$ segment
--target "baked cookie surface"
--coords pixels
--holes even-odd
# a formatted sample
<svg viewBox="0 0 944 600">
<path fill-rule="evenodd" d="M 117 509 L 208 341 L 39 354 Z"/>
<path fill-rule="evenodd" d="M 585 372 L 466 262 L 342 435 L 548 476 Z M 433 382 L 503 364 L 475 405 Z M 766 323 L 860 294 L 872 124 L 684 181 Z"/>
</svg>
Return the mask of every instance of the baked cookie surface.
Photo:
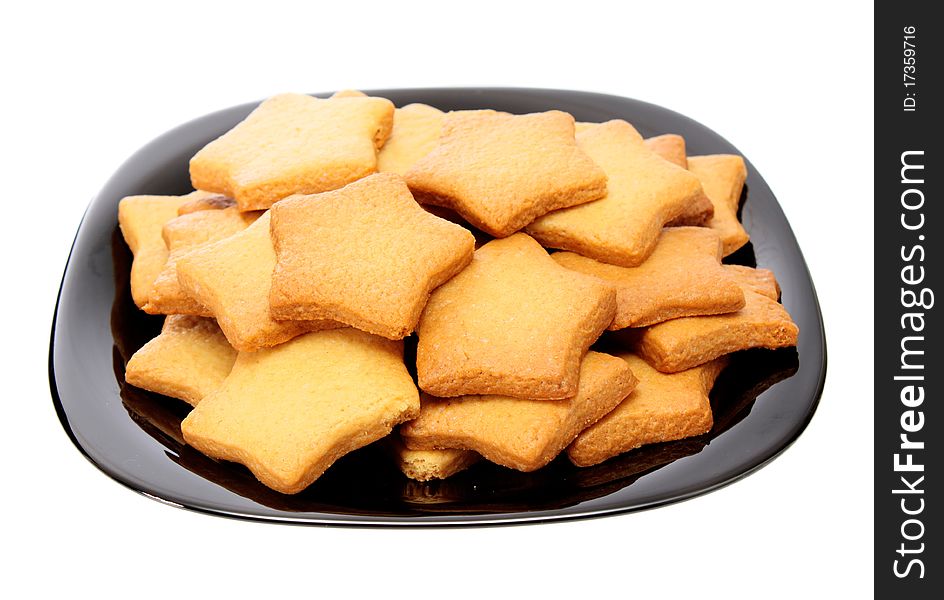
<svg viewBox="0 0 944 600">
<path fill-rule="evenodd" d="M 257 212 L 239 212 L 235 206 L 218 207 L 224 204 L 212 202 L 206 203 L 207 208 L 183 214 L 165 223 L 162 233 L 168 252 L 167 260 L 155 280 L 144 311 L 153 314 L 182 314 L 211 316 L 211 312 L 187 294 L 180 286 L 177 275 L 177 263 L 181 257 L 198 248 L 223 239 L 247 228 L 261 215 Z"/>
<path fill-rule="evenodd" d="M 181 424 L 186 442 L 210 457 L 242 463 L 265 485 L 283 493 L 297 493 L 312 483 L 338 458 L 389 434 L 395 425 L 416 415 L 419 409 L 418 392 L 402 360 L 402 344 L 349 328 L 307 334 L 273 348 L 251 353 L 240 353 L 232 370 L 220 389 L 204 398 Z"/>
<path fill-rule="evenodd" d="M 392 339 L 401 339 L 413 331 L 431 291 L 463 269 L 472 259 L 475 239 L 468 230 L 428 213 L 417 204 L 402 179 L 395 174 L 376 174 L 337 190 L 311 196 L 294 196 L 278 203 L 271 209 L 271 234 L 277 258 L 270 293 L 270 313 L 276 319 L 299 320 L 327 319 L 337 321 Z"/>
<path fill-rule="evenodd" d="M 396 173 L 402 176 L 417 162 L 436 147 L 442 128 L 445 113 L 431 106 L 423 104 L 410 104 L 395 110 L 393 129 L 390 136 L 378 154 L 378 172 Z"/>
<path fill-rule="evenodd" d="M 177 264 L 178 280 L 183 290 L 203 306 L 216 318 L 227 339 L 233 347 L 242 352 L 252 351 L 282 343 L 307 331 L 341 327 L 339 323 L 325 320 L 307 321 L 275 321 L 269 313 L 269 296 L 273 270 L 276 264 L 276 257 L 269 234 L 270 216 L 267 211 L 247 228 L 229 237 L 194 250 L 181 258 Z"/>
<path fill-rule="evenodd" d="M 648 365 L 645 360 L 631 353 L 617 355 L 627 363 L 638 380 L 636 388 L 614 409 L 598 421 L 580 433 L 567 449 L 568 458 L 577 466 L 591 466 L 645 444 L 677 440 L 705 433 L 711 429 L 713 422 L 709 393 L 716 378 L 728 360 L 723 357 L 686 371 L 669 375 L 660 372 Z"/>
<path fill-rule="evenodd" d="M 418 325 L 417 373 L 420 388 L 434 396 L 447 397 L 471 394 L 499 394 L 522 398 L 559 399 L 571 397 L 576 393 L 580 363 L 589 346 L 612 321 L 616 308 L 615 289 L 597 279 L 565 269 L 552 260 L 541 246 L 524 233 L 494 240 L 477 249 L 470 265 L 431 295 Z"/>
<path fill-rule="evenodd" d="M 609 330 L 646 326 L 678 317 L 728 313 L 744 307 L 744 293 L 721 264 L 721 245 L 717 233 L 707 228 L 692 227 L 664 228 L 653 253 L 639 267 L 621 267 L 604 263 L 569 252 L 558 252 L 551 255 L 553 259 L 566 268 L 597 277 L 615 287 L 617 291 L 617 311 Z"/>
<path fill-rule="evenodd" d="M 545 246 L 571 251 L 600 261 L 623 266 L 636 266 L 643 262 L 653 250 L 663 225 L 681 216 L 702 200 L 703 192 L 695 176 L 660 157 L 647 148 L 638 132 L 625 121 L 613 120 L 596 126 L 578 135 L 578 144 L 608 174 L 607 196 L 597 201 L 555 211 L 539 218 L 527 227 L 526 231 Z"/>
<path fill-rule="evenodd" d="M 657 369 L 665 373 L 673 373 L 691 368 L 721 356 L 745 349 L 760 348 L 775 349 L 797 345 L 799 331 L 784 307 L 776 300 L 777 288 L 768 273 L 748 274 L 739 269 L 730 271 L 741 285 L 746 304 L 738 311 L 721 315 L 677 318 L 633 332 L 635 352 Z"/>
<path fill-rule="evenodd" d="M 558 111 L 520 115 L 511 115 L 489 110 L 452 112 L 444 117 L 441 135 L 435 148 L 411 167 L 404 177 L 419 202 L 451 208 L 476 227 L 496 237 L 506 237 L 549 211 L 598 199 L 606 193 L 606 175 L 577 145 L 574 139 L 574 120 L 569 114 Z"/>
<path fill-rule="evenodd" d="M 190 161 L 191 180 L 195 188 L 232 196 L 242 211 L 267 209 L 276 201 L 296 193 L 309 194 L 335 189 L 376 171 L 377 163 L 376 153 L 390 133 L 393 122 L 394 106 L 389 100 L 345 93 L 325 100 L 302 94 L 282 94 L 263 101 L 246 119 L 199 151 Z"/>
<path fill-rule="evenodd" d="M 135 303 L 140 309 L 148 304 L 148 297 L 155 280 L 160 273 L 168 257 L 168 250 L 162 236 L 162 229 L 165 223 L 177 216 L 178 208 L 195 198 L 203 197 L 201 191 L 183 196 L 164 196 L 142 195 L 125 197 L 118 204 L 118 223 L 124 239 L 134 256 L 131 269 L 130 282 L 132 296 Z"/>
<path fill-rule="evenodd" d="M 668 161 L 684 169 L 688 168 L 685 140 L 682 136 L 675 134 L 664 134 L 657 136 L 651 137 L 644 140 L 645 145 L 653 152 Z"/>
<path fill-rule="evenodd" d="M 467 468 L 480 460 L 481 456 L 474 452 L 466 450 L 446 449 L 419 450 L 407 448 L 398 433 L 387 437 L 389 450 L 401 472 L 410 479 L 421 482 L 447 478 Z"/>
<path fill-rule="evenodd" d="M 712 218 L 707 222 L 707 226 L 717 230 L 722 239 L 724 256 L 728 256 L 749 241 L 749 236 L 739 221 L 737 215 L 740 200 L 747 174 L 745 162 L 741 156 L 733 155 L 707 155 L 690 157 L 688 169 L 699 178 L 705 193 L 712 203 L 714 209 Z"/>
<path fill-rule="evenodd" d="M 528 400 L 492 395 L 441 399 L 423 395 L 419 417 L 400 427 L 406 447 L 418 449 L 444 448 L 473 450 L 493 462 L 520 471 L 533 471 L 549 463 L 583 430 L 609 412 L 628 395 L 636 384 L 636 379 L 625 361 L 612 356 L 591 351 L 586 354 L 581 365 L 577 392 L 572 398 L 556 401 Z"/>
<path fill-rule="evenodd" d="M 214 320 L 195 316 L 171 315 L 166 318 L 160 334 L 140 348 L 127 362 L 124 381 L 137 387 L 182 400 L 194 406 L 206 395 L 218 389 L 231 370 L 237 353 L 230 345 Z"/>
</svg>

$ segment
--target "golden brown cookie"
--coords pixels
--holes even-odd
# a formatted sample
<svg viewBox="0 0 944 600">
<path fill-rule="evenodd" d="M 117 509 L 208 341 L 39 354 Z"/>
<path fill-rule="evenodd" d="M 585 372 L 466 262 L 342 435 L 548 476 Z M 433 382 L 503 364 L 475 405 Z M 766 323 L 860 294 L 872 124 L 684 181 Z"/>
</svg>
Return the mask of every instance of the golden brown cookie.
<svg viewBox="0 0 944 600">
<path fill-rule="evenodd" d="M 403 180 L 396 174 L 375 174 L 338 190 L 310 196 L 296 196 L 277 203 L 271 210 L 271 234 L 277 258 L 270 291 L 270 313 L 274 319 L 300 320 L 327 319 L 341 322 L 390 339 L 401 339 L 413 331 L 431 291 L 463 269 L 472 259 L 475 239 L 468 230 L 428 213 L 416 203 Z"/>
<path fill-rule="evenodd" d="M 179 206 L 177 212 L 179 216 L 205 210 L 219 210 L 236 206 L 235 200 L 224 195 L 207 192 L 198 191 L 191 194 L 191 199 Z"/>
<path fill-rule="evenodd" d="M 192 251 L 181 258 L 177 264 L 178 279 L 183 290 L 207 309 L 216 319 L 231 345 L 239 351 L 248 352 L 282 343 L 307 331 L 339 327 L 338 323 L 331 321 L 274 321 L 269 314 L 269 295 L 276 258 L 269 235 L 270 217 L 267 211 L 246 229 L 227 238 Z"/>
<path fill-rule="evenodd" d="M 703 434 L 710 430 L 713 422 L 709 394 L 716 378 L 728 360 L 723 357 L 686 371 L 669 375 L 657 371 L 636 355 L 627 353 L 619 355 L 629 366 L 638 380 L 638 386 L 615 409 L 579 434 L 567 449 L 567 454 L 573 464 L 584 467 L 594 465 L 645 444 L 670 441 Z"/>
<path fill-rule="evenodd" d="M 125 377 L 126 382 L 137 387 L 182 400 L 194 406 L 198 404 L 203 397 L 219 388 L 232 369 L 237 353 L 230 345 L 213 319 L 193 316 L 171 315 L 166 318 L 160 334 L 140 348 L 131 358 L 126 366 Z"/>
<path fill-rule="evenodd" d="M 574 397 L 559 401 L 529 400 L 492 395 L 441 399 L 423 395 L 419 417 L 401 427 L 401 434 L 407 447 L 418 449 L 444 448 L 473 450 L 493 462 L 516 470 L 528 472 L 543 467 L 556 457 L 579 433 L 616 407 L 635 388 L 636 379 L 626 362 L 615 357 L 591 351 L 587 353 L 581 364 L 578 389 Z"/>
<path fill-rule="evenodd" d="M 721 315 L 679 318 L 654 325 L 633 333 L 634 351 L 663 373 L 673 373 L 691 368 L 726 354 L 751 348 L 765 348 L 772 349 L 795 346 L 798 338 L 798 329 L 783 306 L 769 296 L 769 286 L 766 294 L 755 292 L 756 276 L 753 283 L 741 285 L 745 298 L 745 306 L 736 312 Z"/>
<path fill-rule="evenodd" d="M 224 194 L 234 197 L 241 211 L 267 209 L 275 202 L 295 193 L 309 194 L 335 189 L 376 171 L 376 152 L 383 144 L 392 129 L 394 105 L 386 99 L 351 95 L 320 99 L 302 94 L 283 94 L 266 99 L 246 119 L 199 151 L 190 161 L 190 175 L 195 188 Z"/>
<path fill-rule="evenodd" d="M 549 211 L 598 199 L 606 193 L 606 175 L 574 142 L 574 120 L 569 114 L 558 111 L 520 115 L 511 115 L 489 110 L 452 112 L 445 116 L 437 146 L 409 169 L 404 177 L 419 202 L 452 208 L 477 228 L 497 237 L 508 236 Z"/>
<path fill-rule="evenodd" d="M 713 216 L 706 224 L 719 232 L 723 244 L 724 256 L 729 255 L 747 243 L 749 237 L 737 217 L 739 202 L 747 174 L 746 166 L 742 157 L 735 155 L 708 155 L 690 157 L 688 169 L 699 178 L 705 193 L 714 206 Z"/>
<path fill-rule="evenodd" d="M 420 388 L 434 396 L 447 397 L 471 394 L 495 394 L 534 399 L 565 399 L 576 394 L 580 363 L 589 346 L 612 321 L 616 309 L 615 290 L 597 279 L 565 269 L 552 260 L 543 248 L 527 235 L 517 234 L 507 238 L 494 240 L 477 249 L 470 265 L 432 294 L 418 326 L 417 373 Z"/>
<path fill-rule="evenodd" d="M 655 136 L 644 140 L 646 147 L 656 154 L 668 161 L 684 169 L 688 169 L 685 140 L 682 136 L 675 134 L 662 134 L 664 135 Z"/>
<path fill-rule="evenodd" d="M 677 227 L 688 226 L 707 227 L 708 223 L 714 215 L 714 208 L 711 202 L 706 196 L 702 195 L 696 200 L 678 217 L 666 223 L 665 227 Z"/>
<path fill-rule="evenodd" d="M 641 136 L 626 121 L 614 120 L 595 127 L 577 136 L 578 143 L 609 176 L 607 197 L 597 201 L 555 211 L 537 219 L 527 227 L 527 231 L 546 247 L 568 250 L 605 262 L 622 266 L 635 266 L 642 263 L 653 250 L 663 225 L 685 213 L 704 194 L 695 176 L 658 156 L 646 147 Z"/>
<path fill-rule="evenodd" d="M 569 252 L 559 252 L 550 256 L 565 268 L 597 277 L 615 287 L 617 291 L 617 311 L 610 330 L 645 326 L 680 317 L 729 313 L 744 307 L 744 293 L 721 264 L 721 245 L 717 233 L 707 228 L 681 227 L 664 229 L 652 254 L 639 267 L 621 267 L 600 262 Z"/>
<path fill-rule="evenodd" d="M 761 268 L 753 268 L 741 265 L 724 265 L 725 273 L 744 289 L 748 289 L 776 301 L 780 299 L 780 288 L 772 271 Z"/>
<path fill-rule="evenodd" d="M 675 134 L 665 134 L 644 139 L 644 142 L 647 148 L 664 159 L 683 168 L 687 169 L 687 161 L 685 141 L 682 136 Z M 598 127 L 601 123 L 577 122 L 575 125 L 575 133 L 579 135 L 594 128 Z"/>
<path fill-rule="evenodd" d="M 149 294 L 155 280 L 161 271 L 167 259 L 168 250 L 162 237 L 162 229 L 165 223 L 177 216 L 178 207 L 194 199 L 202 197 L 202 191 L 182 196 L 129 196 L 122 199 L 118 207 L 118 221 L 122 234 L 134 257 L 132 264 L 130 280 L 132 296 L 136 305 L 142 309 L 147 303 Z"/>
<path fill-rule="evenodd" d="M 436 479 L 445 479 L 467 468 L 480 460 L 481 456 L 473 451 L 449 449 L 415 450 L 407 448 L 403 443 L 399 435 L 395 433 L 387 437 L 387 447 L 401 472 L 410 479 L 417 481 L 428 481 Z"/>
<path fill-rule="evenodd" d="M 239 212 L 234 205 L 220 209 L 206 209 L 181 215 L 167 222 L 163 228 L 163 237 L 169 253 L 163 268 L 153 285 L 144 310 L 152 314 L 180 314 L 212 316 L 211 312 L 187 294 L 180 286 L 177 275 L 177 263 L 181 257 L 198 248 L 223 239 L 245 229 L 260 216 L 259 212 Z"/>
<path fill-rule="evenodd" d="M 297 493 L 312 483 L 338 458 L 389 434 L 395 425 L 416 415 L 419 409 L 418 392 L 402 360 L 402 344 L 349 328 L 307 334 L 273 348 L 251 353 L 240 353 L 232 370 L 220 389 L 204 398 L 181 424 L 186 442 L 210 457 L 242 463 L 265 485 L 283 493 Z"/>
<path fill-rule="evenodd" d="M 404 175 L 412 166 L 436 147 L 445 117 L 445 113 L 431 106 L 423 104 L 410 104 L 395 110 L 393 129 L 389 137 L 378 155 L 378 171 Z"/>
</svg>

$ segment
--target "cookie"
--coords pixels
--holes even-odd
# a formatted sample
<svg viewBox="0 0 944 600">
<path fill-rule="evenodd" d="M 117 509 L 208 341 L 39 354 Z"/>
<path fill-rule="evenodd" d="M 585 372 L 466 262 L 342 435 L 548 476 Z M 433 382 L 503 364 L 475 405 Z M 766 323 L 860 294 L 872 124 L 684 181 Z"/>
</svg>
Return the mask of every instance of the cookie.
<svg viewBox="0 0 944 600">
<path fill-rule="evenodd" d="M 413 331 L 431 291 L 463 269 L 472 259 L 476 239 L 466 229 L 428 213 L 416 203 L 403 180 L 395 174 L 375 174 L 338 190 L 310 196 L 296 196 L 277 203 L 271 210 L 271 234 L 277 259 L 271 282 L 270 313 L 274 319 L 300 320 L 327 319 L 341 322 L 390 339 L 401 339 Z"/>
<path fill-rule="evenodd" d="M 178 216 L 206 210 L 219 210 L 237 206 L 235 200 L 225 195 L 208 192 L 197 191 L 190 195 L 191 199 L 179 206 L 177 212 Z"/>
<path fill-rule="evenodd" d="M 164 196 L 142 195 L 125 197 L 118 204 L 118 221 L 121 232 L 134 257 L 131 269 L 130 283 L 133 300 L 138 307 L 142 308 L 147 305 L 149 292 L 167 259 L 168 250 L 162 237 L 162 229 L 164 224 L 175 217 L 180 206 L 203 195 L 200 191 L 184 196 Z"/>
<path fill-rule="evenodd" d="M 670 375 L 658 372 L 636 355 L 627 353 L 620 355 L 638 379 L 637 387 L 616 408 L 579 434 L 565 451 L 573 464 L 583 467 L 595 465 L 617 455 L 647 444 L 677 440 L 705 433 L 711 429 L 713 423 L 709 394 L 716 378 L 726 363 L 726 356 L 688 370 Z"/>
<path fill-rule="evenodd" d="M 685 141 L 682 136 L 675 134 L 665 134 L 644 139 L 644 142 L 647 148 L 664 159 L 683 168 L 687 169 L 687 162 Z M 575 133 L 578 134 L 588 131 L 601 125 L 600 123 L 578 122 L 575 125 Z"/>
<path fill-rule="evenodd" d="M 465 469 L 479 461 L 481 457 L 477 453 L 465 450 L 447 449 L 417 450 L 407 448 L 398 434 L 386 437 L 388 450 L 395 460 L 398 467 L 405 476 L 416 481 L 430 481 L 436 479 L 445 479 Z"/>
<path fill-rule="evenodd" d="M 231 372 L 218 390 L 204 398 L 182 422 L 182 431 L 187 443 L 210 457 L 245 464 L 263 484 L 282 493 L 293 494 L 306 488 L 340 457 L 387 435 L 395 425 L 416 415 L 419 410 L 418 392 L 403 362 L 402 344 L 349 328 L 305 334 L 274 348 L 239 354 Z"/>
<path fill-rule="evenodd" d="M 259 217 L 259 212 L 239 212 L 235 206 L 230 206 L 220 209 L 213 209 L 224 204 L 210 200 L 207 209 L 186 213 L 168 221 L 163 228 L 163 237 L 169 253 L 163 268 L 155 280 L 149 295 L 144 311 L 153 314 L 179 314 L 211 316 L 209 310 L 185 293 L 179 283 L 177 275 L 177 261 L 191 251 L 227 237 L 245 229 Z"/>
<path fill-rule="evenodd" d="M 606 194 L 606 175 L 577 145 L 574 139 L 574 120 L 569 114 L 558 111 L 520 115 L 511 115 L 488 110 L 450 112 L 444 117 L 441 135 L 435 148 L 411 167 L 404 177 L 419 202 L 453 208 L 474 226 L 496 237 L 506 237 L 549 211 L 596 200 Z"/>
<path fill-rule="evenodd" d="M 767 297 L 773 300 L 779 300 L 780 296 L 780 288 L 772 271 L 761 268 L 753 268 L 741 265 L 724 265 L 725 273 L 739 285 L 744 288 Z"/>
<path fill-rule="evenodd" d="M 434 291 L 421 317 L 418 328 L 417 369 L 419 387 L 433 396 L 450 397 L 471 394 L 495 394 L 523 398 L 553 400 L 571 397 L 576 393 L 580 363 L 589 346 L 612 321 L 616 308 L 616 290 L 598 279 L 571 271 L 558 265 L 539 244 L 525 234 L 516 234 L 510 237 L 491 241 L 477 250 L 470 265 L 452 279 Z"/>
<path fill-rule="evenodd" d="M 395 110 L 393 129 L 389 138 L 378 154 L 378 171 L 403 175 L 416 163 L 436 147 L 442 128 L 445 113 L 433 107 L 423 104 L 410 104 Z"/>
<path fill-rule="evenodd" d="M 685 140 L 682 136 L 675 134 L 665 134 L 645 139 L 644 142 L 647 148 L 664 159 L 684 169 L 688 169 Z"/>
<path fill-rule="evenodd" d="M 406 447 L 417 449 L 447 448 L 473 450 L 493 462 L 516 470 L 528 472 L 541 468 L 552 460 L 583 430 L 612 410 L 634 389 L 636 379 L 626 362 L 615 357 L 591 351 L 587 353 L 581 364 L 577 393 L 572 398 L 558 401 L 528 400 L 493 395 L 440 399 L 424 395 L 419 416 L 400 428 Z"/>
<path fill-rule="evenodd" d="M 714 208 L 713 216 L 706 225 L 718 231 L 722 239 L 724 256 L 731 254 L 749 241 L 749 236 L 739 221 L 737 215 L 740 199 L 747 174 L 745 162 L 741 156 L 733 155 L 690 156 L 688 170 L 698 177 L 705 193 L 712 203 Z"/>
<path fill-rule="evenodd" d="M 266 209 L 279 200 L 295 193 L 308 194 L 335 189 L 376 171 L 376 153 L 392 129 L 394 105 L 386 99 L 351 95 L 322 99 L 300 94 L 282 94 L 265 100 L 246 119 L 199 151 L 190 161 L 190 176 L 195 188 L 232 196 L 242 211 Z"/>
<path fill-rule="evenodd" d="M 721 264 L 721 245 L 717 233 L 707 228 L 691 227 L 665 228 L 652 254 L 639 267 L 622 267 L 604 263 L 569 252 L 558 252 L 550 256 L 559 264 L 569 269 L 597 277 L 615 287 L 617 292 L 617 311 L 609 330 L 646 326 L 679 317 L 728 313 L 741 309 L 745 304 L 743 291 Z"/>
<path fill-rule="evenodd" d="M 682 214 L 666 223 L 665 227 L 679 227 L 688 226 L 707 227 L 709 222 L 714 214 L 714 207 L 710 200 L 704 194 L 690 204 L 688 208 L 684 210 Z"/>
<path fill-rule="evenodd" d="M 739 311 L 722 315 L 680 318 L 660 323 L 633 333 L 632 340 L 636 353 L 646 359 L 652 366 L 665 373 L 673 373 L 691 368 L 726 354 L 751 348 L 763 348 L 772 349 L 795 346 L 798 339 L 798 329 L 783 306 L 769 295 L 776 292 L 767 283 L 766 294 L 758 293 L 753 289 L 758 279 L 755 275 L 754 283 L 742 284 L 746 305 Z"/>
<path fill-rule="evenodd" d="M 623 266 L 637 266 L 645 260 L 654 248 L 663 225 L 685 213 L 704 194 L 695 176 L 658 156 L 646 147 L 641 136 L 626 121 L 614 120 L 590 129 L 577 136 L 579 145 L 608 175 L 608 191 L 606 197 L 598 201 L 558 210 L 537 219 L 525 229 L 544 246 L 572 251 L 600 261 Z"/>
<path fill-rule="evenodd" d="M 648 149 L 664 159 L 684 169 L 688 169 L 685 140 L 682 136 L 675 134 L 664 134 L 644 139 L 644 143 Z M 665 226 L 702 226 L 707 225 L 714 213 L 714 206 L 704 193 L 696 200 L 678 217 L 668 222 Z M 593 123 L 577 123 L 577 132 L 587 131 L 593 126 L 600 125 Z"/>
<path fill-rule="evenodd" d="M 140 348 L 130 359 L 125 369 L 125 381 L 134 386 L 181 400 L 195 406 L 208 394 L 218 389 L 229 374 L 236 359 L 236 350 L 232 348 L 213 319 L 193 316 L 171 315 L 166 318 L 160 334 Z"/>
<path fill-rule="evenodd" d="M 274 321 L 269 313 L 269 295 L 276 258 L 269 234 L 270 216 L 267 211 L 246 229 L 229 237 L 194 250 L 179 259 L 177 266 L 178 280 L 184 292 L 206 307 L 217 320 L 229 343 L 239 351 L 248 352 L 282 343 L 307 331 L 340 327 L 338 323 L 326 320 L 306 321 Z"/>
</svg>

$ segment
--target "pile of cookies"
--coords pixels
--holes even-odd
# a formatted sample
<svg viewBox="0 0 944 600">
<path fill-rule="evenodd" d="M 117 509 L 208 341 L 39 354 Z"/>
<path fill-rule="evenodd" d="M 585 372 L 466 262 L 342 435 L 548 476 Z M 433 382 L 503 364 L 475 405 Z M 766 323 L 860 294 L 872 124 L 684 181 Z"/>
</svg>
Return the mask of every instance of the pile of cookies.
<svg viewBox="0 0 944 600">
<path fill-rule="evenodd" d="M 139 349 L 126 365 L 126 382 L 192 404 L 181 430 L 187 443 L 212 458 L 243 463 L 264 485 L 289 495 L 305 489 L 342 455 L 382 439 L 408 478 L 445 478 L 482 458 L 522 472 L 539 469 L 564 452 L 576 466 L 593 465 L 645 444 L 701 435 L 713 426 L 708 393 L 731 352 L 796 345 L 798 330 L 781 304 L 772 272 L 720 262 L 749 240 L 736 215 L 747 169 L 739 156 L 686 157 L 684 140 L 674 134 L 645 139 L 627 122 L 579 123 L 562 111 L 515 115 L 489 110 L 444 112 L 418 103 L 398 108 L 386 99 L 345 91 L 327 99 L 287 93 L 266 100 L 237 126 L 199 151 L 189 163 L 194 192 L 184 196 L 131 196 L 120 201 L 117 220 L 134 257 L 130 276 L 133 302 L 147 313 L 166 315 L 162 333 Z M 596 344 L 605 331 L 610 344 Z"/>
</svg>

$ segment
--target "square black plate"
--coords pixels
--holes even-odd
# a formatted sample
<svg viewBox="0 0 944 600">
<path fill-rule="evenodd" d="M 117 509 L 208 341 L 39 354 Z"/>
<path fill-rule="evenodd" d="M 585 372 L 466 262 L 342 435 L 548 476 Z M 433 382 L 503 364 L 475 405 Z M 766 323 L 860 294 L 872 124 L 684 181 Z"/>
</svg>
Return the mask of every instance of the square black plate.
<svg viewBox="0 0 944 600">
<path fill-rule="evenodd" d="M 179 426 L 188 409 L 184 404 L 124 384 L 124 364 L 133 352 L 159 331 L 161 320 L 138 311 L 131 300 L 128 282 L 131 255 L 117 230 L 117 202 L 131 194 L 177 194 L 189 192 L 188 161 L 197 150 L 241 121 L 256 105 L 247 103 L 199 118 L 157 138 L 126 161 L 91 203 L 78 230 L 60 290 L 50 343 L 50 380 L 53 399 L 63 427 L 80 451 L 108 475 L 138 492 L 176 506 L 232 517 L 310 524 L 383 525 L 411 526 L 513 523 L 569 519 L 612 514 L 653 507 L 693 497 L 735 481 L 767 463 L 795 440 L 814 414 L 826 373 L 825 335 L 814 287 L 790 226 L 768 186 L 750 163 L 741 216 L 753 242 L 725 260 L 773 269 L 783 289 L 783 303 L 801 329 L 797 349 L 739 352 L 711 392 L 716 425 L 709 433 L 696 438 L 644 447 L 591 468 L 577 469 L 562 457 L 537 472 L 524 474 L 483 462 L 442 482 L 418 483 L 404 478 L 376 443 L 342 458 L 306 491 L 290 497 L 264 488 L 243 466 L 211 460 L 183 444 Z M 398 106 L 420 101 L 445 110 L 488 108 L 521 113 L 559 109 L 572 113 L 577 120 L 597 122 L 619 117 L 630 122 L 645 136 L 677 132 L 685 137 L 690 155 L 739 152 L 719 135 L 691 119 L 661 107 L 621 97 L 562 90 L 486 88 L 374 90 L 368 93 L 391 99 Z"/>
</svg>

